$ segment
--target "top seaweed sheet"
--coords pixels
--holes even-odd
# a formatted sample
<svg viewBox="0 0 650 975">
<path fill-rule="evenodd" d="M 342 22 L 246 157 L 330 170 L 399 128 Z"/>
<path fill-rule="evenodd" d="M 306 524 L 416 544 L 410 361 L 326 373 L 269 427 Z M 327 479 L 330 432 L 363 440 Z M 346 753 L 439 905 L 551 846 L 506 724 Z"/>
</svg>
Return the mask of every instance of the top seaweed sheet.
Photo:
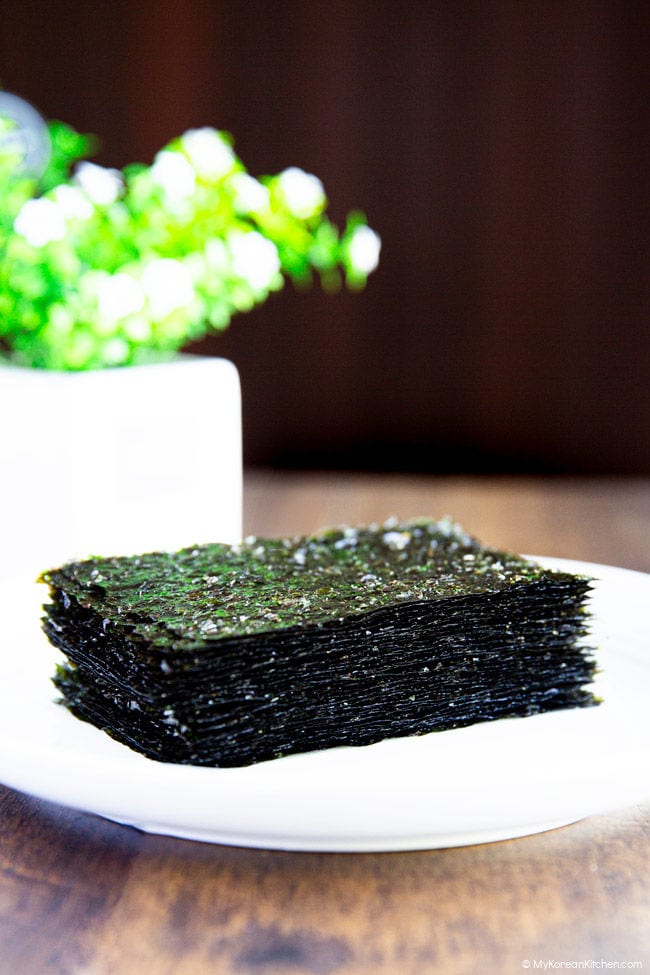
<svg viewBox="0 0 650 975">
<path fill-rule="evenodd" d="M 43 581 L 75 598 L 79 604 L 102 614 L 108 620 L 129 624 L 134 634 L 163 649 L 196 647 L 214 639 L 255 635 L 265 632 L 325 624 L 411 602 L 434 602 L 452 597 L 496 593 L 549 576 L 548 571 L 514 554 L 486 548 L 447 518 L 437 522 L 424 519 L 406 522 L 393 520 L 361 528 L 330 529 L 311 536 L 288 539 L 260 539 L 249 537 L 239 545 L 211 544 L 188 548 L 176 553 L 153 553 L 140 556 L 90 559 L 44 573 Z"/>
</svg>

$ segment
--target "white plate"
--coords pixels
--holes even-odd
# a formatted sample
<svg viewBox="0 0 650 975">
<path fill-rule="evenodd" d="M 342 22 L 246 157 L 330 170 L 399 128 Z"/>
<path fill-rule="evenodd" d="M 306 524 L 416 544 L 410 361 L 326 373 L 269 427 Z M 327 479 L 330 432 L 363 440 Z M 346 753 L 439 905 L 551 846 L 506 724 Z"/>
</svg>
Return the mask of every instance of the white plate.
<svg viewBox="0 0 650 975">
<path fill-rule="evenodd" d="M 545 565 L 596 576 L 593 634 L 602 671 L 596 687 L 606 700 L 599 707 L 497 721 L 446 732 L 289 757 L 241 769 L 214 769 L 163 764 L 140 756 L 54 704 L 56 693 L 50 681 L 57 656 L 39 630 L 39 606 L 47 594 L 43 586 L 3 583 L 0 594 L 0 624 L 3 682 L 0 691 L 0 781 L 16 789 L 155 833 L 242 846 L 319 851 L 385 851 L 456 846 L 527 835 L 650 798 L 650 710 L 647 705 L 650 670 L 647 611 L 650 601 L 650 576 L 622 569 L 556 559 L 539 559 Z"/>
</svg>

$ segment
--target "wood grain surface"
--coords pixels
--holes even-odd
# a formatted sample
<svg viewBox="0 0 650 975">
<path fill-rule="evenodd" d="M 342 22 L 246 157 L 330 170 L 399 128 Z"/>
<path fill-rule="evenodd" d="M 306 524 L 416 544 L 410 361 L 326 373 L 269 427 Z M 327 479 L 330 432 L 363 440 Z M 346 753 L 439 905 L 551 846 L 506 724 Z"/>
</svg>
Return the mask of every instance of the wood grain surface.
<svg viewBox="0 0 650 975">
<path fill-rule="evenodd" d="M 464 848 L 393 854 L 306 854 L 230 848 L 149 835 L 2 788 L 0 798 L 0 975 L 299 975 L 477 975 L 539 970 L 539 962 L 636 963 L 650 968 L 650 807 L 636 807 L 528 838 Z M 309 531 L 325 525 L 421 514 L 451 514 L 490 543 L 542 554 L 572 557 L 650 571 L 650 482 L 635 480 L 484 480 L 324 475 L 294 476 L 250 472 L 246 488 L 246 532 L 259 534 Z"/>
</svg>

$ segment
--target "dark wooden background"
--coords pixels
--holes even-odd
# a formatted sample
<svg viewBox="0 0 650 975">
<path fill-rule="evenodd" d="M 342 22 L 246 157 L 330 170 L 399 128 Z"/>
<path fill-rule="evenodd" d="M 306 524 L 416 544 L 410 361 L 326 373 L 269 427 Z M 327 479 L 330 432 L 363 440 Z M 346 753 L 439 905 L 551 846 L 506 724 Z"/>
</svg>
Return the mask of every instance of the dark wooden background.
<svg viewBox="0 0 650 975">
<path fill-rule="evenodd" d="M 203 343 L 200 351 L 230 356 L 240 368 L 244 390 L 246 458 L 250 464 L 414 470 L 650 473 L 650 360 L 647 121 L 649 4 L 608 0 L 421 2 L 254 0 L 248 2 L 91 0 L 75 3 L 8 0 L 0 17 L 0 82 L 54 116 L 102 136 L 101 162 L 120 165 L 137 158 L 147 161 L 166 140 L 191 126 L 210 124 L 232 131 L 240 156 L 255 175 L 297 164 L 323 178 L 335 219 L 360 206 L 383 238 L 382 264 L 362 295 L 297 293 L 289 286 L 260 309 L 238 319 L 225 336 Z"/>
</svg>

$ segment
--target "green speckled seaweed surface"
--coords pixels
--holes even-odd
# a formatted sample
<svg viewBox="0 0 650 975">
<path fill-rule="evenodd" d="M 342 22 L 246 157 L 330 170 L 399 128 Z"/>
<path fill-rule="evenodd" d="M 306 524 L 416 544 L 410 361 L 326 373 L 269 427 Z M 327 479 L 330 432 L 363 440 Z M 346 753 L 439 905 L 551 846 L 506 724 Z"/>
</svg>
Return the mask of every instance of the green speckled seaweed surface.
<svg viewBox="0 0 650 975">
<path fill-rule="evenodd" d="M 179 552 L 87 560 L 43 573 L 52 593 L 43 623 L 47 635 L 66 657 L 54 679 L 69 710 L 137 750 L 157 760 L 214 766 L 239 766 L 292 753 L 449 729 L 481 721 L 598 703 L 585 686 L 593 679 L 594 661 L 586 645 L 588 578 L 548 571 L 515 555 L 486 548 L 448 520 L 423 520 L 324 531 L 314 536 L 285 539 L 247 539 L 240 545 L 205 544 Z"/>
</svg>

